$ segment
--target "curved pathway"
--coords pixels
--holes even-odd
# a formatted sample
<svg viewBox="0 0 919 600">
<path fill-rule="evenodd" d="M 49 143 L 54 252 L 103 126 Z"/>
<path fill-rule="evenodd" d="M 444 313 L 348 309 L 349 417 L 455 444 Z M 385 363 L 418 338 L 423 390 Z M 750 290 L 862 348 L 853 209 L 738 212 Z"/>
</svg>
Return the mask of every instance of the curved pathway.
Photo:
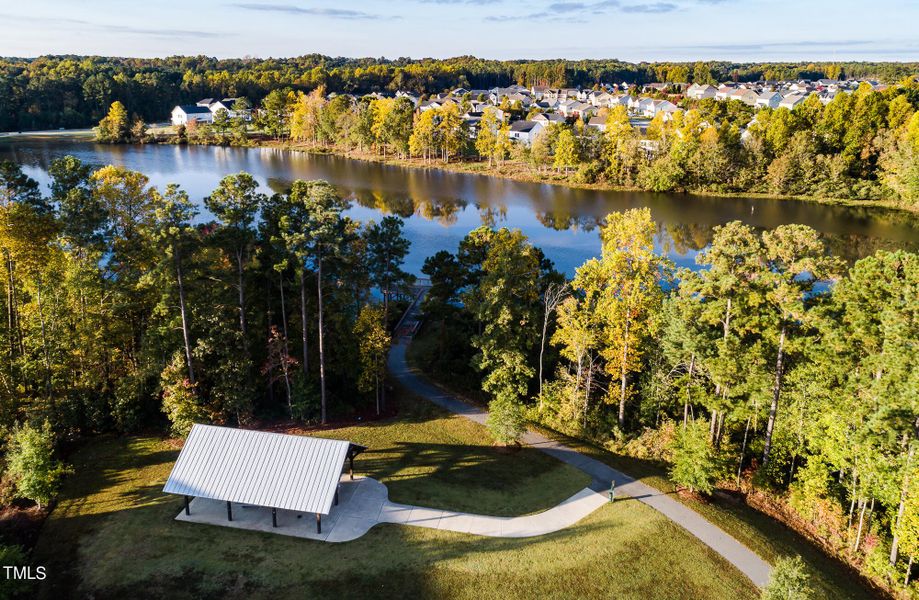
<svg viewBox="0 0 919 600">
<path fill-rule="evenodd" d="M 771 566 L 741 543 L 691 509 L 664 493 L 575 450 L 534 431 L 527 431 L 522 438 L 523 442 L 583 471 L 593 478 L 592 488 L 599 494 L 610 488 L 611 483 L 615 481 L 617 494 L 627 495 L 654 508 L 681 526 L 732 564 L 761 588 L 769 582 Z M 388 368 L 392 376 L 412 392 L 454 413 L 484 425 L 487 418 L 487 411 L 465 402 L 435 386 L 407 365 L 406 350 L 417 327 L 420 299 L 424 296 L 422 290 L 397 327 L 398 342 L 391 348 L 388 359 Z"/>
<path fill-rule="evenodd" d="M 500 517 L 474 514 L 396 503 L 389 500 L 387 486 L 373 478 L 357 476 L 352 480 L 344 474 L 339 485 L 340 502 L 332 507 L 330 514 L 323 517 L 321 531 L 317 531 L 313 520 L 297 512 L 280 509 L 276 511 L 277 527 L 273 524 L 270 512 L 262 507 L 235 504 L 232 521 L 227 520 L 226 502 L 196 497 L 190 504 L 190 515 L 182 511 L 175 517 L 178 521 L 209 524 L 260 531 L 330 542 L 346 542 L 360 538 L 378 523 L 389 523 L 492 537 L 518 538 L 540 536 L 570 527 L 608 502 L 605 496 L 589 488 L 585 488 L 557 505 L 540 513 L 516 517 Z"/>
</svg>

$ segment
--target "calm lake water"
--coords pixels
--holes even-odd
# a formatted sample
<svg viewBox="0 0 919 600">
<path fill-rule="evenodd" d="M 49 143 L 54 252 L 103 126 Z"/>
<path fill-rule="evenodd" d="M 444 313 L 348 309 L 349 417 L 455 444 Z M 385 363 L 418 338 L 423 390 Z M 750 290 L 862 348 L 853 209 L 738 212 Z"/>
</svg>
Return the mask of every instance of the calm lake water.
<svg viewBox="0 0 919 600">
<path fill-rule="evenodd" d="M 561 269 L 569 274 L 588 258 L 599 254 L 598 222 L 609 212 L 647 205 L 660 226 L 657 245 L 679 266 L 695 266 L 695 255 L 710 242 L 713 227 L 737 219 L 759 228 L 769 228 L 794 222 L 808 225 L 820 232 L 833 252 L 851 261 L 882 249 L 919 249 L 919 219 L 909 214 L 881 209 L 836 207 L 795 201 L 703 197 L 689 195 L 583 190 L 432 170 L 417 170 L 328 156 L 278 150 L 158 145 L 136 146 L 109 146 L 74 139 L 0 139 L 0 158 L 20 162 L 28 174 L 46 185 L 48 179 L 46 171 L 52 160 L 70 154 L 96 167 L 112 163 L 145 173 L 156 187 L 178 182 L 197 201 L 207 195 L 224 175 L 245 170 L 256 177 L 266 192 L 283 192 L 294 179 L 324 179 L 337 186 L 341 193 L 352 200 L 351 217 L 364 221 L 395 213 L 405 219 L 405 231 L 413 245 L 405 267 L 418 274 L 425 257 L 443 249 L 454 251 L 462 236 L 481 224 L 519 228 Z M 210 218 L 202 209 L 202 219 Z"/>
</svg>

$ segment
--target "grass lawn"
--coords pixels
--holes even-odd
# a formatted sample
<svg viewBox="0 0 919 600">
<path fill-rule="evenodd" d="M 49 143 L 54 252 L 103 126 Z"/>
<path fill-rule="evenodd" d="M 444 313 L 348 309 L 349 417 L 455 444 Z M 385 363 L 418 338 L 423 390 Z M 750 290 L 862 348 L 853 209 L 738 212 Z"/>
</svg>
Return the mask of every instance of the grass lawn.
<svg viewBox="0 0 919 600">
<path fill-rule="evenodd" d="M 60 502 L 44 526 L 35 554 L 35 562 L 46 566 L 50 575 L 40 590 L 40 597 L 147 598 L 273 598 L 334 597 L 338 598 L 437 597 L 466 598 L 751 598 L 757 594 L 752 584 L 716 554 L 650 508 L 629 499 L 605 506 L 572 528 L 532 539 L 496 539 L 395 525 L 379 525 L 358 541 L 336 544 L 174 521 L 182 500 L 160 493 L 178 451 L 171 442 L 154 437 L 97 438 L 70 458 L 77 473 L 68 480 Z M 385 481 L 395 501 L 496 514 L 520 514 L 543 509 L 574 493 L 587 482 L 583 474 L 530 450 L 507 454 L 490 447 L 484 428 L 412 399 L 402 399 L 402 412 L 396 420 L 322 432 L 370 445 L 373 450 L 357 460 L 356 469 Z"/>
</svg>

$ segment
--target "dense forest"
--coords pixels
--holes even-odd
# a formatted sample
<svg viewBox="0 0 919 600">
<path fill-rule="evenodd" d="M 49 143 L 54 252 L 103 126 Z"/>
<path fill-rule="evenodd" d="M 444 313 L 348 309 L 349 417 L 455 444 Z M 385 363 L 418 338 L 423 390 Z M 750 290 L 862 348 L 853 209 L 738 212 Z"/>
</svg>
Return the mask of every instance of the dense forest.
<svg viewBox="0 0 919 600">
<path fill-rule="evenodd" d="M 203 56 L 154 59 L 66 56 L 47 56 L 35 58 L 0 58 L 0 131 L 86 127 L 100 120 L 113 100 L 120 100 L 147 121 L 162 121 L 174 105 L 209 97 L 246 97 L 256 104 L 272 90 L 288 87 L 306 92 L 323 85 L 330 92 L 362 93 L 403 90 L 431 94 L 459 87 L 481 89 L 510 84 L 591 87 L 599 83 L 702 82 L 833 77 L 875 78 L 891 84 L 919 71 L 916 63 L 739 63 L 721 62 L 699 63 L 629 63 L 616 60 L 538 60 L 495 61 L 466 56 L 443 60 L 427 59 L 355 59 L 310 55 L 281 59 L 217 59 Z"/>
<path fill-rule="evenodd" d="M 584 263 L 568 281 L 520 231 L 483 227 L 468 233 L 456 250 L 428 257 L 422 270 L 432 285 L 424 301 L 425 332 L 413 346 L 414 360 L 438 379 L 475 392 L 490 405 L 489 428 L 497 441 L 513 444 L 530 420 L 630 455 L 667 461 L 673 481 L 693 494 L 709 494 L 717 485 L 757 491 L 785 504 L 836 552 L 890 589 L 909 590 L 913 560 L 919 551 L 919 257 L 906 251 L 881 251 L 850 266 L 828 252 L 814 229 L 794 224 L 761 233 L 736 221 L 717 229 L 698 259 L 700 270 L 676 270 L 653 246 L 658 228 L 646 208 L 608 215 L 601 227 L 602 254 Z M 106 432 L 167 431 L 181 436 L 194 421 L 244 425 L 281 419 L 315 423 L 386 413 L 385 358 L 407 287 L 415 280 L 400 267 L 409 247 L 398 216 L 360 224 L 342 214 L 348 205 L 326 181 L 296 181 L 283 193 L 263 195 L 250 174 L 227 175 L 203 202 L 214 220 L 195 225 L 198 208 L 181 188 L 154 189 L 143 174 L 110 165 L 93 171 L 71 156 L 53 162 L 47 193 L 11 162 L 0 163 L 0 231 L 5 291 L 0 328 L 0 423 L 4 436 L 3 503 L 25 497 L 45 506 L 68 471 L 54 450 L 67 441 Z"/>
</svg>

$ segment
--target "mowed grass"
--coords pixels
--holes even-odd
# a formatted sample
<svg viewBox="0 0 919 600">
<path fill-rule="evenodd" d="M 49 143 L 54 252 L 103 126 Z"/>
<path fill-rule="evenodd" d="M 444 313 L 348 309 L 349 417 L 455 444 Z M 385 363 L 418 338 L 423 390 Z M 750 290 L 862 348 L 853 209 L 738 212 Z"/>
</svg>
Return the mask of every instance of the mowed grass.
<svg viewBox="0 0 919 600">
<path fill-rule="evenodd" d="M 676 489 L 666 476 L 666 465 L 614 454 L 592 445 L 545 429 L 540 429 L 546 434 L 575 448 L 660 490 L 667 492 L 700 514 L 771 563 L 784 556 L 800 555 L 810 576 L 816 598 L 831 600 L 868 600 L 885 596 L 868 582 L 840 561 L 830 556 L 803 536 L 770 516 L 742 503 L 736 505 L 715 499 L 711 504 L 684 498 L 674 493 Z"/>
<path fill-rule="evenodd" d="M 496 539 L 394 525 L 379 525 L 357 541 L 336 544 L 174 521 L 183 501 L 160 492 L 179 450 L 171 442 L 156 437 L 98 438 L 70 458 L 77 472 L 67 482 L 61 500 L 46 524 L 35 552 L 35 563 L 47 566 L 49 577 L 38 591 L 43 598 L 91 597 L 96 599 L 147 598 L 498 598 L 752 598 L 758 593 L 750 582 L 715 553 L 652 509 L 629 499 L 606 505 L 570 529 L 531 539 Z M 530 450 L 507 454 L 491 447 L 485 429 L 417 401 L 405 398 L 399 419 L 321 433 L 369 445 L 374 449 L 356 462 L 356 470 L 387 481 L 393 500 L 483 513 L 522 514 L 549 506 L 579 490 L 586 483 L 584 475 Z"/>
</svg>

